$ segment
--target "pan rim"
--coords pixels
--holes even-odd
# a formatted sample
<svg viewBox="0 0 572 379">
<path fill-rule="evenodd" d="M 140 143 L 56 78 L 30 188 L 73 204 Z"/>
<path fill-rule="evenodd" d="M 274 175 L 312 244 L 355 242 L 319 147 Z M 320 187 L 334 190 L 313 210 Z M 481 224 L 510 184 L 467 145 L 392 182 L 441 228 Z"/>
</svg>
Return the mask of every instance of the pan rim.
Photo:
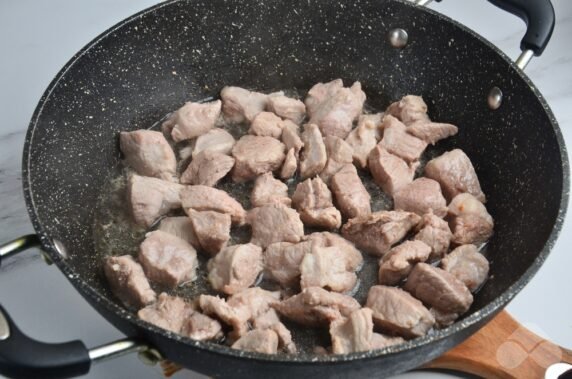
<svg viewBox="0 0 572 379">
<path fill-rule="evenodd" d="M 425 336 L 414 339 L 398 345 L 370 351 L 340 355 L 317 356 L 303 355 L 287 355 L 283 354 L 271 355 L 236 350 L 226 346 L 208 342 L 196 341 L 162 329 L 133 317 L 132 314 L 93 288 L 59 255 L 51 239 L 41 223 L 35 207 L 31 185 L 31 156 L 34 133 L 41 117 L 43 109 L 59 82 L 80 58 L 96 46 L 99 42 L 124 26 L 146 15 L 164 7 L 177 3 L 190 2 L 194 0 L 168 0 L 145 9 L 117 23 L 93 39 L 67 62 L 50 83 L 38 102 L 28 127 L 23 151 L 22 170 L 23 192 L 29 216 L 33 226 L 40 239 L 43 248 L 76 289 L 93 301 L 103 305 L 107 310 L 122 318 L 137 328 L 211 353 L 269 363 L 313 364 L 340 363 L 385 357 L 442 340 L 466 329 L 484 319 L 491 317 L 501 310 L 531 280 L 548 256 L 560 233 L 567 210 L 569 198 L 569 179 L 570 171 L 567 151 L 561 130 L 553 114 L 544 97 L 524 72 L 516 66 L 512 60 L 497 47 L 472 30 L 447 16 L 425 7 L 421 8 L 406 0 L 386 0 L 410 7 L 416 11 L 426 12 L 437 18 L 441 22 L 446 22 L 466 33 L 490 49 L 504 60 L 515 73 L 527 84 L 542 106 L 554 131 L 559 148 L 563 171 L 560 207 L 554 226 L 544 246 L 534 261 L 521 277 L 498 297 L 486 305 L 479 311 L 474 313 L 446 328 Z"/>
</svg>

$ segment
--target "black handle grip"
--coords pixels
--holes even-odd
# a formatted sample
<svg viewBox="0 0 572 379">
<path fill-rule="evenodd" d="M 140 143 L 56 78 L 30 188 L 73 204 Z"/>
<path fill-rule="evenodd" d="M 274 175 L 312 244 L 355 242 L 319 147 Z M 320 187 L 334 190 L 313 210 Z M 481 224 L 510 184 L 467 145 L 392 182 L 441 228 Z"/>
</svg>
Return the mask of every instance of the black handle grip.
<svg viewBox="0 0 572 379">
<path fill-rule="evenodd" d="M 523 20 L 527 26 L 527 31 L 521 42 L 521 50 L 532 50 L 535 56 L 540 56 L 546 47 L 552 35 L 555 24 L 555 16 L 554 9 L 550 0 L 487 0 L 492 4 L 517 16 Z"/>
<path fill-rule="evenodd" d="M 47 379 L 56 378 L 68 378 L 86 374 L 89 370 L 91 365 L 88 349 L 81 341 L 76 341 L 54 344 L 44 343 L 31 339 L 19 330 L 2 306 L 0 306 L 0 374 L 16 379 L 21 378 L 43 378 Z"/>
</svg>

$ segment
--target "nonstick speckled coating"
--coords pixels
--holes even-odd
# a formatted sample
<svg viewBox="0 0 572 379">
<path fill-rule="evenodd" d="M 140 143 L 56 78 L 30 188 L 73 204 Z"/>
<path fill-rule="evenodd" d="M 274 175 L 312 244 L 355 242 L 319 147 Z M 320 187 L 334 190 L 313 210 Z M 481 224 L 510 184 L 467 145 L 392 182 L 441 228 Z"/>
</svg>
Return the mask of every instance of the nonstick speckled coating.
<svg viewBox="0 0 572 379">
<path fill-rule="evenodd" d="M 559 232 L 568 199 L 568 163 L 563 139 L 551 111 L 530 81 L 505 55 L 470 31 L 436 13 L 399 0 L 367 1 L 292 0 L 287 2 L 234 0 L 184 1 L 166 2 L 129 18 L 98 37 L 68 63 L 49 86 L 36 109 L 28 131 L 23 161 L 25 195 L 32 222 L 50 256 L 78 290 L 102 315 L 127 334 L 143 337 L 170 359 L 192 369 L 214 376 L 250 377 L 255 376 L 290 377 L 301 374 L 335 377 L 373 375 L 380 377 L 414 368 L 461 342 L 498 312 L 532 277 L 546 257 Z M 441 145 L 442 150 L 460 146 L 471 157 L 489 200 L 486 206 L 496 220 L 495 233 L 486 251 L 491 262 L 491 278 L 477 296 L 471 310 L 454 326 L 401 345 L 375 351 L 339 356 L 269 356 L 232 350 L 223 346 L 192 341 L 138 321 L 111 297 L 100 274 L 100 261 L 94 251 L 92 235 L 93 209 L 105 180 L 119 160 L 118 131 L 146 128 L 170 111 L 189 101 L 216 95 L 221 87 L 228 84 L 268 90 L 295 87 L 303 91 L 316 82 L 338 78 L 361 81 L 372 106 L 382 108 L 407 93 L 422 95 L 428 104 L 431 118 L 459 125 L 459 134 Z M 409 33 L 409 44 L 402 50 L 392 48 L 386 38 L 389 29 L 401 27 Z M 487 94 L 492 86 L 499 86 L 505 95 L 501 108 L 492 112 L 487 106 Z M 52 238 L 60 240 L 69 252 L 69 258 L 63 261 L 54 249 Z"/>
</svg>

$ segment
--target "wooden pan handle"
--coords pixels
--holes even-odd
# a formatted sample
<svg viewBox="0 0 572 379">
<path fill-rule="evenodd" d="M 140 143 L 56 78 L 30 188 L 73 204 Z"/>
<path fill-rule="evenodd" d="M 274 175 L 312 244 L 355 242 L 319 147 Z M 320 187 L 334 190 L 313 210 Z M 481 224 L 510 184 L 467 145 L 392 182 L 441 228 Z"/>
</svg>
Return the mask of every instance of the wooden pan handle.
<svg viewBox="0 0 572 379">
<path fill-rule="evenodd" d="M 476 375 L 487 378 L 543 378 L 546 370 L 550 365 L 560 362 L 572 364 L 572 351 L 565 349 L 542 338 L 533 333 L 520 324 L 504 310 L 491 321 L 463 343 L 449 351 L 442 356 L 427 364 L 424 368 L 445 369 L 451 369 Z"/>
</svg>

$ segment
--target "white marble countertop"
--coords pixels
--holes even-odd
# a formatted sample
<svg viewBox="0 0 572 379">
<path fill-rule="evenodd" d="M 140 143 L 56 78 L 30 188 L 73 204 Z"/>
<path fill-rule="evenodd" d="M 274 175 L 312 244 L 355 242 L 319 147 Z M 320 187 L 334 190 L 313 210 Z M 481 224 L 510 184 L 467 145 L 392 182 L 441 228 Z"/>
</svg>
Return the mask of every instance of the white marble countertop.
<svg viewBox="0 0 572 379">
<path fill-rule="evenodd" d="M 0 241 L 6 241 L 33 231 L 26 212 L 21 187 L 21 155 L 27 126 L 38 100 L 50 81 L 71 56 L 97 35 L 117 22 L 144 8 L 154 4 L 156 0 L 56 0 L 46 1 L 24 0 L 1 0 L 0 8 L 0 116 Z M 104 320 L 81 298 L 57 269 L 44 264 L 37 252 L 29 251 L 0 268 L 0 303 L 8 309 L 25 332 L 38 339 L 55 342 L 80 338 L 90 347 L 121 337 L 120 333 Z M 560 237 L 547 261 L 531 282 L 507 308 L 522 323 L 563 346 L 572 347 L 572 303 L 570 299 L 570 269 L 572 265 L 572 223 L 570 213 Z M 554 0 L 557 22 L 553 38 L 542 57 L 533 60 L 526 71 L 547 99 L 559 122 L 568 145 L 572 146 L 572 55 L 568 40 L 572 32 L 572 1 Z M 511 57 L 518 57 L 520 40 L 524 32 L 524 24 L 514 17 L 498 10 L 484 0 L 464 0 L 460 1 L 444 1 L 431 7 L 465 24 L 493 42 Z M 143 366 L 133 355 L 93 367 L 88 378 L 162 378 L 159 369 Z M 428 377 L 449 377 L 453 374 L 409 373 L 399 378 Z M 175 377 L 197 377 L 188 371 Z"/>
</svg>

